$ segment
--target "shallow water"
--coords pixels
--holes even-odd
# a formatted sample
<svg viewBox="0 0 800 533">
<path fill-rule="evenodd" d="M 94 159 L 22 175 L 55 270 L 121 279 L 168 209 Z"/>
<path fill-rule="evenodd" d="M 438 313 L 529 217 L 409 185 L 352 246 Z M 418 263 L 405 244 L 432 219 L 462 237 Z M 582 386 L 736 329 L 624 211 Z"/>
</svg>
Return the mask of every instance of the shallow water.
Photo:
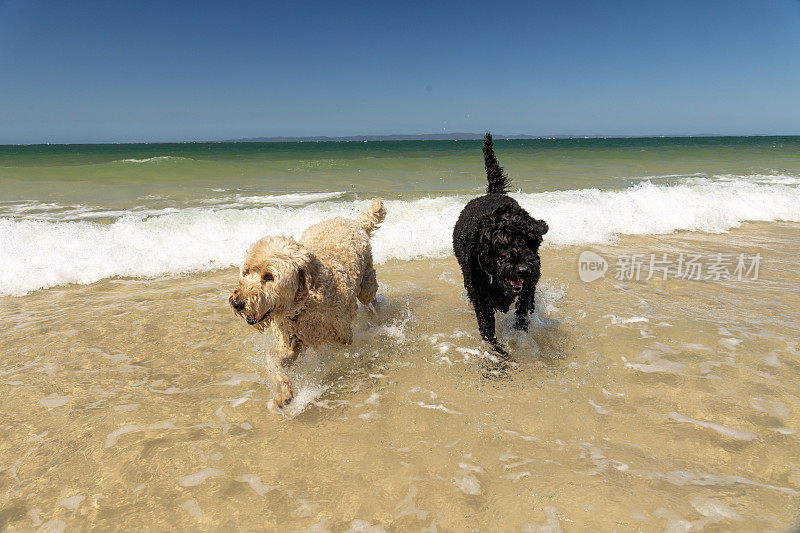
<svg viewBox="0 0 800 533">
<path fill-rule="evenodd" d="M 235 185 L 217 169 L 191 179 L 198 166 L 158 173 L 170 160 L 126 162 L 139 170 L 102 177 L 114 160 L 182 155 L 136 147 L 100 156 L 52 156 L 47 162 L 7 158 L 0 166 L 0 191 L 18 194 L 0 205 L 0 395 L 0 529 L 227 529 L 341 531 L 784 531 L 798 525 L 800 500 L 800 273 L 797 239 L 800 217 L 800 150 L 796 144 L 649 145 L 623 140 L 604 146 L 561 146 L 541 162 L 541 149 L 506 153 L 523 205 L 551 224 L 542 252 L 543 274 L 530 334 L 510 330 L 510 317 L 498 315 L 500 338 L 511 348 L 511 359 L 501 360 L 485 352 L 448 243 L 453 220 L 480 183 L 471 143 L 455 151 L 371 154 L 306 154 L 348 164 L 330 176 L 301 174 L 318 185 L 290 188 L 254 171 Z M 266 233 L 297 234 L 310 223 L 336 214 L 353 215 L 371 192 L 369 179 L 347 179 L 355 167 L 383 170 L 387 183 L 404 169 L 418 181 L 374 187 L 389 200 L 389 216 L 374 241 L 380 291 L 374 309 L 359 309 L 353 345 L 306 352 L 290 371 L 297 398 L 280 416 L 266 411 L 273 390 L 264 362 L 273 342 L 235 318 L 226 303 L 246 244 Z M 643 273 L 639 281 L 617 279 L 619 257 L 701 255 L 706 269 L 716 255 L 754 257 L 760 253 L 758 279 L 681 280 Z M 579 279 L 578 257 L 589 249 L 609 262 L 605 277 L 589 282 Z M 226 169 L 274 164 L 238 155 L 220 163 Z M 435 190 L 441 176 L 463 172 L 465 181 Z M 153 172 L 161 192 L 155 194 L 145 174 Z M 78 179 L 93 170 L 94 187 Z M 558 182 L 573 171 L 574 187 Z"/>
<path fill-rule="evenodd" d="M 800 495 L 800 469 L 797 460 L 800 290 L 794 224 L 748 224 L 728 235 L 676 234 L 669 238 L 633 237 L 590 248 L 606 257 L 646 249 L 763 254 L 760 279 L 753 281 L 579 281 L 575 262 L 582 246 L 543 251 L 544 277 L 531 335 L 514 335 L 501 315 L 502 338 L 513 347 L 510 361 L 497 361 L 483 351 L 468 303 L 462 297 L 455 260 L 390 261 L 379 268 L 381 291 L 376 311 L 360 310 L 354 345 L 305 354 L 291 372 L 299 392 L 283 417 L 265 410 L 272 390 L 262 361 L 271 341 L 235 319 L 226 307 L 226 294 L 237 276 L 233 270 L 160 280 L 110 280 L 87 286 L 67 286 L 4 301 L 0 316 L 4 409 L 0 416 L 0 493 L 5 501 L 1 518 L 11 529 L 43 526 L 148 527 L 347 530 L 371 525 L 392 530 L 686 530 L 784 530 L 794 523 Z"/>
</svg>

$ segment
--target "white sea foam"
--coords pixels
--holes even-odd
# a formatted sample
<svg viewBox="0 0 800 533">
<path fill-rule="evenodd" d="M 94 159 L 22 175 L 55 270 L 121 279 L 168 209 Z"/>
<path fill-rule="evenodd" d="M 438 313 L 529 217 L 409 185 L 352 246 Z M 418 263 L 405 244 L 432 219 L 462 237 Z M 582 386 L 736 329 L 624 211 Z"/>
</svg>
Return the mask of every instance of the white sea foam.
<svg viewBox="0 0 800 533">
<path fill-rule="evenodd" d="M 301 206 L 317 202 L 328 201 L 344 196 L 346 192 L 331 192 L 319 193 L 302 192 L 296 193 L 255 196 L 248 196 L 240 194 L 203 199 L 198 202 L 202 207 L 186 207 L 182 209 L 175 207 L 162 207 L 158 208 L 138 206 L 126 210 L 79 204 L 60 204 L 49 202 L 25 201 L 12 201 L 0 202 L 0 218 L 8 217 L 17 220 L 39 220 L 59 222 L 104 219 L 114 219 L 129 215 L 141 217 L 149 217 L 182 211 L 194 211 L 212 208 L 216 210 L 223 209 L 248 208 L 262 206 Z M 156 197 L 149 195 L 139 199 L 150 200 L 170 200 L 166 197 Z"/>
<path fill-rule="evenodd" d="M 60 222 L 103 219 L 114 219 L 129 215 L 144 217 L 156 216 L 180 211 L 178 208 L 170 207 L 154 209 L 139 207 L 127 210 L 117 209 L 109 209 L 96 206 L 89 206 L 80 204 L 64 205 L 52 203 L 28 202 L 7 202 L 0 205 L 0 218 L 10 218 L 16 220 L 56 221 Z"/>
<path fill-rule="evenodd" d="M 606 242 L 621 234 L 667 234 L 679 230 L 688 230 L 721 233 L 738 226 L 745 221 L 800 221 L 800 188 L 780 184 L 763 185 L 746 180 L 719 182 L 697 177 L 689 182 L 672 185 L 660 185 L 644 182 L 623 190 L 607 191 L 588 189 L 525 195 L 518 199 L 533 215 L 545 219 L 551 228 L 545 240 L 557 244 L 578 244 Z"/>
<path fill-rule="evenodd" d="M 0 217 L 0 295 L 23 295 L 31 291 L 69 283 L 87 284 L 109 277 L 156 277 L 225 268 L 240 262 L 248 245 L 266 234 L 280 234 L 298 237 L 307 226 L 334 216 L 354 217 L 368 203 L 316 196 L 303 204 L 280 203 L 233 209 L 215 207 L 186 209 L 150 215 L 140 213 L 121 216 L 109 224 L 87 220 L 69 221 L 35 220 L 13 217 Z M 607 191 L 588 189 L 512 195 L 534 216 L 548 221 L 550 231 L 545 238 L 545 247 L 609 242 L 621 234 L 668 234 L 678 229 L 722 233 L 747 221 L 800 221 L 800 187 L 775 183 L 758 183 L 745 179 L 724 182 L 697 177 L 690 182 L 667 185 L 643 182 L 623 190 Z M 452 228 L 468 197 L 450 196 L 444 197 L 387 201 L 388 217 L 372 243 L 376 261 L 440 257 L 451 253 Z"/>
<path fill-rule="evenodd" d="M 201 203 L 223 208 L 249 207 L 263 205 L 275 205 L 298 206 L 305 205 L 311 203 L 335 199 L 344 196 L 346 192 L 306 193 L 294 193 L 274 195 L 248 196 L 238 194 L 223 197 L 206 199 Z"/>
<path fill-rule="evenodd" d="M 619 177 L 620 180 L 641 181 L 653 181 L 660 182 L 663 180 L 669 180 L 674 183 L 675 182 L 691 184 L 696 182 L 700 179 L 716 182 L 747 181 L 762 184 L 772 184 L 795 185 L 800 184 L 800 175 L 777 171 L 772 171 L 768 173 L 756 173 L 743 175 L 737 174 L 709 174 L 700 172 L 696 173 L 680 174 L 670 174 L 642 176 L 629 176 Z"/>
<path fill-rule="evenodd" d="M 192 160 L 191 158 L 176 156 L 157 156 L 153 157 L 139 159 L 131 158 L 114 161 L 112 162 L 116 163 L 155 163 L 169 161 Z"/>
<path fill-rule="evenodd" d="M 772 172 L 768 174 L 752 174 L 743 176 L 730 174 L 715 175 L 712 179 L 722 182 L 728 182 L 744 180 L 749 181 L 754 183 L 767 184 L 795 185 L 800 184 L 800 176 L 778 172 Z"/>
</svg>

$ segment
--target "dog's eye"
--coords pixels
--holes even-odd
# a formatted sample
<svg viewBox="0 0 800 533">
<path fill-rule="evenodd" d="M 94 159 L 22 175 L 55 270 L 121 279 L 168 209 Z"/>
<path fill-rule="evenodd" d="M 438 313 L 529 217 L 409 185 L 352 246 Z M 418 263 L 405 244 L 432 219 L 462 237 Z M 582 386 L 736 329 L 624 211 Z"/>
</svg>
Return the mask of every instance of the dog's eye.
<svg viewBox="0 0 800 533">
<path fill-rule="evenodd" d="M 270 273 L 268 272 L 264 274 L 262 278 L 265 282 L 273 281 L 274 279 L 273 275 Z"/>
</svg>

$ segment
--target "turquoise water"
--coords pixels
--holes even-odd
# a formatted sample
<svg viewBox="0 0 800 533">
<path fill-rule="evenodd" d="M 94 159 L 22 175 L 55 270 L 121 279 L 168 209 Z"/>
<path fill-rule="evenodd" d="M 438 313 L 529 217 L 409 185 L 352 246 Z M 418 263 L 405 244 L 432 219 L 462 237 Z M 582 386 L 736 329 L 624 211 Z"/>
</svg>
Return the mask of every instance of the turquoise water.
<svg viewBox="0 0 800 533">
<path fill-rule="evenodd" d="M 262 193 L 339 190 L 368 195 L 377 194 L 393 198 L 413 198 L 432 194 L 473 192 L 484 187 L 480 141 L 391 141 L 383 142 L 212 143 L 0 146 L 0 200 L 17 200 L 107 202 L 117 207 L 139 203 L 149 195 L 165 195 L 179 202 L 212 196 L 216 187 Z M 668 181 L 677 176 L 727 174 L 743 175 L 781 173 L 800 176 L 800 137 L 701 137 L 693 138 L 644 138 L 499 140 L 495 143 L 502 162 L 520 190 L 529 192 L 596 187 L 605 189 L 625 187 L 642 178 Z"/>
<path fill-rule="evenodd" d="M 390 214 L 374 245 L 378 262 L 449 256 L 452 226 L 463 204 L 486 188 L 480 141 L 395 141 L 387 142 L 220 143 L 0 146 L 0 294 L 19 294 L 63 284 L 93 282 L 116 276 L 153 277 L 219 269 L 238 262 L 248 244 L 266 234 L 299 235 L 308 225 L 333 216 L 354 216 L 373 195 L 386 199 Z M 512 179 L 516 198 L 533 214 L 548 221 L 551 229 L 544 246 L 613 242 L 620 235 L 666 234 L 681 230 L 723 233 L 747 221 L 800 221 L 800 137 L 703 137 L 675 138 L 497 140 L 496 153 Z"/>
</svg>

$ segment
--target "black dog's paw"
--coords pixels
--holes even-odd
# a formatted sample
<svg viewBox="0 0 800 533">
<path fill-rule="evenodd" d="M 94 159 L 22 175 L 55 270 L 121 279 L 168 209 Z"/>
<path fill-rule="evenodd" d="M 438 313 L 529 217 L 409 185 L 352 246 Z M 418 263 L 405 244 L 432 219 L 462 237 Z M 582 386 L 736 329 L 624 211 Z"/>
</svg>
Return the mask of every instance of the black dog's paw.
<svg viewBox="0 0 800 533">
<path fill-rule="evenodd" d="M 496 354 L 503 357 L 508 357 L 509 355 L 508 349 L 496 338 L 493 338 L 489 343 L 492 350 Z"/>
<path fill-rule="evenodd" d="M 527 332 L 529 327 L 529 320 L 527 316 L 517 316 L 516 320 L 513 327 L 517 330 L 523 331 Z"/>
</svg>

